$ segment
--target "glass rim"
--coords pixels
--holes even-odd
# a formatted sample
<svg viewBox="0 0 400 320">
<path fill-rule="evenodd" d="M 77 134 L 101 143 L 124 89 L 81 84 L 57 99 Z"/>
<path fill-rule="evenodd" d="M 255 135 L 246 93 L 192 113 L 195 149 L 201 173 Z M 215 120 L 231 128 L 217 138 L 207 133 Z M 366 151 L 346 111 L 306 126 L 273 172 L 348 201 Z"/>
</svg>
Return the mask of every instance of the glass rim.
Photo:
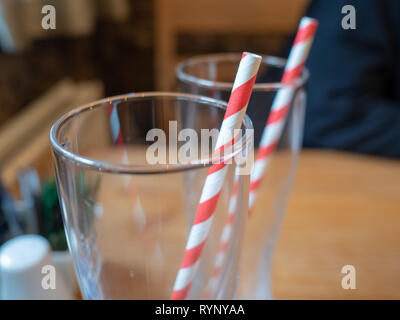
<svg viewBox="0 0 400 320">
<path fill-rule="evenodd" d="M 232 90 L 233 82 L 214 81 L 198 77 L 191 75 L 184 71 L 186 67 L 195 65 L 201 63 L 215 61 L 215 62 L 222 61 L 239 61 L 242 53 L 231 53 L 221 53 L 209 54 L 194 56 L 181 62 L 176 66 L 175 71 L 177 78 L 181 81 L 188 84 L 194 84 L 200 87 L 229 91 Z M 307 81 L 309 77 L 309 73 L 308 68 L 304 67 L 300 77 L 296 78 L 296 79 L 286 83 L 280 82 L 276 82 L 256 83 L 253 88 L 253 91 L 272 91 L 287 87 L 297 88 L 303 86 Z M 282 69 L 286 66 L 287 59 L 275 56 L 265 55 L 261 55 L 262 59 L 262 63 L 272 66 L 282 68 Z"/>
<path fill-rule="evenodd" d="M 73 109 L 59 117 L 50 129 L 50 142 L 53 152 L 58 154 L 71 163 L 84 168 L 104 172 L 118 174 L 155 174 L 185 171 L 195 169 L 207 167 L 211 166 L 216 161 L 226 161 L 233 158 L 236 154 L 242 151 L 246 145 L 248 148 L 253 139 L 252 135 L 246 135 L 245 133 L 239 138 L 235 144 L 235 151 L 221 157 L 219 159 L 211 155 L 206 159 L 200 160 L 190 163 L 162 164 L 153 165 L 149 164 L 130 164 L 98 160 L 72 152 L 63 147 L 59 141 L 57 136 L 61 128 L 70 121 L 81 114 L 99 108 L 104 107 L 108 104 L 118 101 L 127 101 L 141 98 L 170 97 L 180 99 L 186 99 L 192 102 L 204 103 L 208 103 L 219 109 L 225 110 L 228 104 L 224 101 L 215 99 L 204 96 L 198 95 L 175 92 L 166 92 L 153 91 L 149 92 L 130 93 L 114 96 L 94 101 Z M 242 124 L 246 129 L 253 129 L 253 125 L 249 116 L 245 114 Z"/>
</svg>

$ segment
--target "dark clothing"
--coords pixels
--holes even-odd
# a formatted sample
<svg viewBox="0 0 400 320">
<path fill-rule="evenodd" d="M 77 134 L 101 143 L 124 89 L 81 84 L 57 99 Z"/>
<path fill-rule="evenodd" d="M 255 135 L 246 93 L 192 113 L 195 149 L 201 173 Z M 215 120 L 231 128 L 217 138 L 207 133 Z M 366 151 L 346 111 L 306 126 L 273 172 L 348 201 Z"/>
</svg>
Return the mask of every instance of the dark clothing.
<svg viewBox="0 0 400 320">
<path fill-rule="evenodd" d="M 361 0 L 357 1 L 345 0 L 318 0 L 312 2 L 306 15 L 318 19 L 320 24 L 306 65 L 312 74 L 307 87 L 307 106 L 304 139 L 305 147 L 331 148 L 392 157 L 400 157 L 400 0 Z M 340 12 L 344 5 L 353 5 L 356 10 L 356 30 L 343 30 L 342 19 L 345 15 Z"/>
</svg>

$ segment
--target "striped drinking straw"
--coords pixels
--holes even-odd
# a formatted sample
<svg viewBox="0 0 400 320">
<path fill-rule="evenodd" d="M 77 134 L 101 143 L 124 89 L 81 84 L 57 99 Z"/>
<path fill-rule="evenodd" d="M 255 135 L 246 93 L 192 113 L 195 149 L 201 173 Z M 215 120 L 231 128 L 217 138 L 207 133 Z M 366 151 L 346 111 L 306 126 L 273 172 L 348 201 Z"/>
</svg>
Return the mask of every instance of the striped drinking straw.
<svg viewBox="0 0 400 320">
<path fill-rule="evenodd" d="M 283 130 L 288 110 L 296 89 L 292 87 L 284 87 L 279 89 L 274 99 L 269 116 L 264 129 L 250 179 L 249 214 L 252 211 L 257 191 L 259 187 L 266 168 L 271 158 L 273 152 L 277 146 Z M 303 17 L 300 22 L 298 30 L 287 61 L 281 82 L 285 84 L 289 83 L 299 78 L 302 72 L 312 44 L 318 24 L 317 20 L 307 17 Z"/>
<path fill-rule="evenodd" d="M 256 193 L 261 183 L 264 173 L 274 151 L 280 139 L 285 122 L 288 110 L 294 94 L 295 88 L 286 87 L 279 90 L 273 102 L 269 116 L 264 129 L 255 161 L 254 167 L 250 177 L 249 216 L 251 214 L 255 200 Z M 287 61 L 281 82 L 285 84 L 291 82 L 300 77 L 310 50 L 318 24 L 317 20 L 307 17 L 303 17 L 300 22 L 298 30 Z M 215 261 L 212 276 L 206 290 L 205 297 L 209 298 L 213 292 L 215 292 L 224 258 L 229 244 L 231 232 L 231 227 L 235 212 L 237 199 L 237 191 L 234 187 L 230 200 L 227 222 L 225 224 L 220 241 L 219 249 Z"/>
<path fill-rule="evenodd" d="M 213 164 L 210 168 L 204 184 L 198 208 L 188 238 L 181 265 L 178 272 L 171 297 L 172 300 L 180 300 L 186 298 L 191 287 L 192 281 L 198 266 L 203 248 L 206 242 L 207 238 L 214 216 L 215 211 L 227 170 L 227 164 L 224 162 Z M 214 152 L 220 151 L 226 145 L 232 143 L 234 129 L 239 129 L 243 120 L 255 81 L 261 60 L 261 57 L 250 53 L 244 53 L 241 59 L 228 104 L 217 140 Z"/>
<path fill-rule="evenodd" d="M 122 147 L 124 146 L 124 143 L 120 124 L 119 117 L 117 109 L 117 102 L 111 103 L 108 106 L 108 111 L 110 127 L 111 131 L 112 143 L 117 146 Z M 128 163 L 128 157 L 125 148 L 122 149 L 123 153 L 123 163 Z"/>
<path fill-rule="evenodd" d="M 117 102 L 111 103 L 108 106 L 108 112 L 110 127 L 111 135 L 113 144 L 119 147 L 123 147 L 124 143 L 117 108 Z M 145 221 L 146 214 L 145 213 L 136 189 L 130 176 L 125 176 L 124 181 L 126 186 L 130 185 L 129 190 L 132 196 L 133 210 L 134 217 L 139 217 L 140 221 Z M 126 149 L 122 148 L 123 155 L 122 156 L 122 163 L 129 163 Z"/>
<path fill-rule="evenodd" d="M 114 103 L 108 105 L 108 112 L 111 131 L 112 141 L 114 145 L 123 145 L 123 140 L 118 113 L 116 103 Z"/>
</svg>

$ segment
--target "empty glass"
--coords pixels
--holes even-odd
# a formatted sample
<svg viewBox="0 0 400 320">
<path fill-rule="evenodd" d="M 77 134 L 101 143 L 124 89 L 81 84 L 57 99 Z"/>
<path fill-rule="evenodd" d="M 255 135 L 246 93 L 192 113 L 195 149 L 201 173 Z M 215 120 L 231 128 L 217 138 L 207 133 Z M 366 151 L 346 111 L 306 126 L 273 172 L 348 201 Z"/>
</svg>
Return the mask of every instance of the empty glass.
<svg viewBox="0 0 400 320">
<path fill-rule="evenodd" d="M 190 131 L 196 133 L 200 142 L 202 130 L 219 128 L 224 116 L 226 103 L 209 98 L 186 94 L 162 93 L 140 93 L 119 96 L 95 102 L 76 109 L 62 116 L 52 127 L 50 136 L 59 195 L 68 242 L 83 295 L 87 299 L 169 299 L 183 255 L 189 230 L 192 224 L 209 166 L 210 160 L 187 150 L 187 136 L 182 138 L 181 133 Z M 234 161 L 229 167 L 216 210 L 214 219 L 188 298 L 193 299 L 211 298 L 230 299 L 234 296 L 240 246 L 248 209 L 249 175 L 238 175 L 238 199 L 235 209 L 235 218 L 232 226 L 233 236 L 222 266 L 222 275 L 218 280 L 217 290 L 209 297 L 205 293 L 211 277 L 222 230 L 227 216 L 229 202 L 238 163 Z M 239 154 L 245 159 L 252 142 L 251 134 L 246 133 L 238 139 L 235 151 L 224 155 L 225 162 Z M 251 122 L 247 116 L 243 122 L 242 129 L 252 129 Z M 213 145 L 207 141 L 205 149 L 212 150 Z M 195 146 L 197 142 L 190 140 L 191 145 Z"/>
<path fill-rule="evenodd" d="M 253 123 L 255 132 L 255 147 L 257 147 L 266 123 L 273 101 L 279 89 L 288 88 L 294 88 L 294 92 L 281 136 L 276 150 L 267 166 L 261 187 L 258 192 L 247 229 L 243 251 L 238 297 L 245 299 L 271 299 L 270 284 L 270 261 L 287 205 L 289 195 L 293 182 L 302 141 L 305 106 L 305 94 L 304 87 L 308 78 L 307 69 L 303 72 L 300 78 L 290 83 L 280 83 L 287 60 L 264 55 L 247 111 Z M 241 55 L 234 53 L 223 53 L 194 57 L 179 64 L 176 69 L 176 74 L 178 81 L 178 91 L 199 94 L 217 99 L 228 100 Z"/>
</svg>

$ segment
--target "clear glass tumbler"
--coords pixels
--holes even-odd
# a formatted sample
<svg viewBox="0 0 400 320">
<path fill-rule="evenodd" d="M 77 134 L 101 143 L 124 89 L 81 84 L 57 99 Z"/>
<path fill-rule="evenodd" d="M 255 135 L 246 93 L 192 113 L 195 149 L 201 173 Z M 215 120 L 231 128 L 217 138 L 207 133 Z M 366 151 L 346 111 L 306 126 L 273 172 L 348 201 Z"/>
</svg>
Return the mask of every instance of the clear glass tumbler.
<svg viewBox="0 0 400 320">
<path fill-rule="evenodd" d="M 68 242 L 83 295 L 87 299 L 169 299 L 183 255 L 189 231 L 193 221 L 202 189 L 211 161 L 185 149 L 188 145 L 187 132 L 196 133 L 199 140 L 203 130 L 219 129 L 227 103 L 209 98 L 187 94 L 161 93 L 141 93 L 119 96 L 95 102 L 76 109 L 62 116 L 52 127 L 50 136 L 59 195 Z M 237 285 L 238 257 L 248 209 L 249 175 L 238 175 L 238 197 L 232 229 L 233 237 L 221 268 L 223 275 L 211 297 L 204 294 L 211 279 L 221 234 L 227 215 L 229 202 L 235 178 L 235 171 L 239 164 L 233 160 L 229 167 L 217 206 L 213 223 L 188 295 L 188 299 L 232 299 Z M 247 115 L 243 122 L 242 129 L 250 129 L 240 137 L 231 153 L 223 155 L 225 162 L 239 153 L 244 158 L 252 143 L 251 131 L 253 126 Z M 201 142 L 194 141 L 192 135 L 190 143 L 193 148 Z M 212 151 L 213 144 L 202 143 Z M 190 158 L 182 161 L 182 154 Z"/>
<path fill-rule="evenodd" d="M 281 82 L 286 60 L 281 58 L 264 55 L 247 111 L 254 125 L 254 135 L 256 153 L 273 101 L 279 89 L 290 88 L 294 90 L 286 120 L 278 145 L 267 166 L 261 187 L 258 191 L 250 219 L 244 242 L 241 271 L 237 298 L 248 299 L 271 299 L 270 272 L 270 264 L 273 251 L 285 213 L 290 192 L 292 186 L 302 142 L 306 96 L 304 88 L 308 78 L 308 71 L 304 70 L 301 77 L 292 82 L 285 84 Z M 193 57 L 179 64 L 176 69 L 178 91 L 206 96 L 227 101 L 229 97 L 235 75 L 235 71 L 240 60 L 240 54 L 232 53 L 225 53 Z"/>
</svg>

